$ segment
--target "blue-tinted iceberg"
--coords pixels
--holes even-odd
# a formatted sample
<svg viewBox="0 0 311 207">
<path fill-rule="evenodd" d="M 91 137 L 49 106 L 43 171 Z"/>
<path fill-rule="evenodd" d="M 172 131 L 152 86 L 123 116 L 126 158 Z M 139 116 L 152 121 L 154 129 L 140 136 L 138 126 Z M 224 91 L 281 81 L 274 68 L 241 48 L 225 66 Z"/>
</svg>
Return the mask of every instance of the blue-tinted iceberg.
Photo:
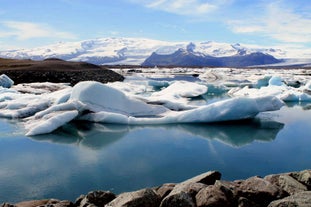
<svg viewBox="0 0 311 207">
<path fill-rule="evenodd" d="M 263 86 L 259 88 L 251 88 L 247 86 L 246 86 L 242 88 L 235 88 L 231 89 L 228 93 L 232 96 L 237 97 L 253 97 L 253 98 L 266 96 L 268 95 L 277 97 L 285 102 L 310 102 L 311 100 L 311 92 L 310 85 L 311 85 L 310 81 L 304 85 L 298 88 L 296 88 L 286 85 L 282 78 L 278 76 L 272 76 L 269 81 L 267 86 Z"/>
<path fill-rule="evenodd" d="M 10 79 L 7 75 L 3 74 L 1 75 L 0 76 L 0 86 L 5 88 L 9 88 L 13 86 L 12 85 L 14 84 L 14 81 Z"/>
<path fill-rule="evenodd" d="M 33 135 L 49 133 L 74 119 L 85 120 L 95 122 L 136 125 L 154 124 L 189 123 L 216 122 L 237 120 L 253 118 L 260 112 L 278 110 L 283 106 L 283 102 L 273 96 L 269 96 L 253 98 L 249 98 L 241 97 L 229 99 L 202 106 L 197 106 L 189 110 L 177 111 L 170 110 L 162 105 L 149 104 L 143 101 L 126 95 L 121 91 L 104 84 L 96 82 L 88 81 L 79 83 L 73 87 L 68 101 L 63 103 L 56 103 L 28 118 L 25 126 L 28 131 L 27 135 Z M 189 88 L 186 93 L 189 95 Z"/>
</svg>

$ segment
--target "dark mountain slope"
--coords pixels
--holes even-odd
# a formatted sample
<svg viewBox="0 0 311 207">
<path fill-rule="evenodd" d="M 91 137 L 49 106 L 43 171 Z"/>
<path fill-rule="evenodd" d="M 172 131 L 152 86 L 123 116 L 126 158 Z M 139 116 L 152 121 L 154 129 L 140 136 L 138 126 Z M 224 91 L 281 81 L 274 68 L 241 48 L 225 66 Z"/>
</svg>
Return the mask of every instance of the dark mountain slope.
<svg viewBox="0 0 311 207">
<path fill-rule="evenodd" d="M 256 65 L 270 64 L 282 62 L 270 55 L 261 53 L 259 52 L 246 55 L 239 55 L 224 57 L 214 57 L 192 52 L 186 50 L 180 49 L 175 52 L 171 54 L 167 55 L 161 55 L 156 53 L 152 53 L 142 64 L 142 66 L 148 66 L 152 67 L 157 66 L 174 66 L 187 67 L 192 66 L 201 67 L 205 66 L 216 67 L 246 67 Z"/>
</svg>

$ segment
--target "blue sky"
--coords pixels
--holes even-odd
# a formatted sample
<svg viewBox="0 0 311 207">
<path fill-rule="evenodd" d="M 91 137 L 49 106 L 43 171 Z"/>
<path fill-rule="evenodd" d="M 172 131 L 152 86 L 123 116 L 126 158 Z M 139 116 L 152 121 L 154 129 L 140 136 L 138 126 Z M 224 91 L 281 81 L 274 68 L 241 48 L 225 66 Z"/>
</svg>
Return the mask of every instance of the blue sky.
<svg viewBox="0 0 311 207">
<path fill-rule="evenodd" d="M 51 1 L 45 0 L 0 0 L 0 50 L 15 48 L 28 48 L 60 42 L 73 41 L 105 37 L 131 37 L 148 38 L 169 41 L 214 41 L 232 43 L 254 44 L 264 46 L 280 46 L 298 49 L 311 49 L 311 0 L 278 0 L 274 1 L 268 0 L 149 0 L 55 0 Z"/>
</svg>

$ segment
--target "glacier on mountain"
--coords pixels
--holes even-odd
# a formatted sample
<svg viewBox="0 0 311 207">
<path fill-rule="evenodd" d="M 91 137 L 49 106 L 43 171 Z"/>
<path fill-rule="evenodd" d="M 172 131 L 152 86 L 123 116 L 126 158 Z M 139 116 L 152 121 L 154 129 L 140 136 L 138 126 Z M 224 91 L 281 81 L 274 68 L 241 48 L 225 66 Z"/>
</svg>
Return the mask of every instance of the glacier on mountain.
<svg viewBox="0 0 311 207">
<path fill-rule="evenodd" d="M 201 54 L 206 56 L 210 56 L 218 58 L 240 55 L 249 55 L 253 53 L 258 53 L 268 54 L 278 58 L 286 58 L 286 52 L 279 49 L 266 48 L 262 48 L 252 45 L 232 44 L 215 42 L 211 41 L 206 42 L 172 42 L 138 38 L 99 38 L 97 39 L 88 40 L 77 42 L 62 42 L 55 44 L 29 49 L 0 51 L 0 57 L 8 58 L 25 59 L 41 60 L 49 58 L 58 58 L 70 61 L 83 61 L 101 65 L 104 64 L 111 65 L 140 65 L 153 53 L 164 55 L 172 54 L 180 49 L 186 50 L 192 47 L 191 51 L 197 55 Z"/>
</svg>

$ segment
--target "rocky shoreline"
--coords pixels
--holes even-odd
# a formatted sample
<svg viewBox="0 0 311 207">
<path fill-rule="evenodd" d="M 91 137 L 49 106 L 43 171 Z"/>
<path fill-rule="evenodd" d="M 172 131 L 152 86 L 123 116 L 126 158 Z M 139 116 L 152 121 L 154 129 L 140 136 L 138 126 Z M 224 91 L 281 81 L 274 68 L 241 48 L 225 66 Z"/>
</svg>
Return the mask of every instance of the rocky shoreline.
<svg viewBox="0 0 311 207">
<path fill-rule="evenodd" d="M 74 201 L 50 199 L 26 201 L 14 204 L 4 203 L 0 207 L 97 207 L 179 207 L 251 207 L 283 207 L 287 206 L 298 207 L 311 207 L 311 170 L 303 170 L 303 171 L 269 175 L 264 177 L 255 176 L 244 180 L 228 181 L 221 180 L 221 173 L 216 171 L 210 171 L 197 176 L 177 184 L 173 183 L 167 183 L 157 187 L 151 188 L 147 188 L 132 192 L 128 192 L 117 195 L 109 191 L 103 191 L 99 190 L 90 192 L 86 195 L 82 195 Z"/>
<path fill-rule="evenodd" d="M 74 85 L 81 81 L 86 81 L 91 80 L 100 82 L 104 83 L 124 80 L 123 76 L 105 67 L 83 62 L 75 62 L 65 61 L 58 59 L 47 59 L 42 61 L 22 60 L 6 59 L 0 58 L 0 74 L 5 74 L 14 80 L 14 84 L 27 83 L 42 82 L 65 83 L 70 83 L 70 85 Z"/>
</svg>

